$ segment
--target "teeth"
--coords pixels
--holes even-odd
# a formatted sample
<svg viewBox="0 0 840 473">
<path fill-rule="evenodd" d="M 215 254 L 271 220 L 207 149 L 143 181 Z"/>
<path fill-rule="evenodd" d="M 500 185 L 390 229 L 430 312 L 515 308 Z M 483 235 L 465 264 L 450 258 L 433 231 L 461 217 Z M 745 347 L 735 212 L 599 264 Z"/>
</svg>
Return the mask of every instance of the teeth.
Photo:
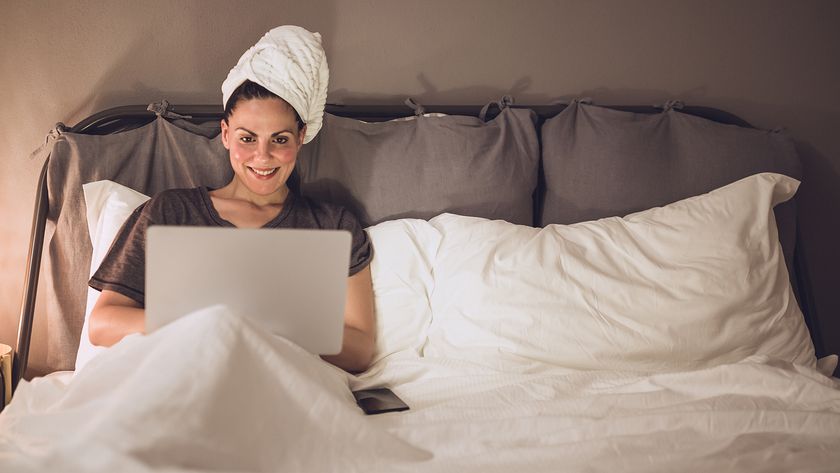
<svg viewBox="0 0 840 473">
<path fill-rule="evenodd" d="M 260 170 L 252 168 L 250 169 L 253 171 L 257 174 L 262 176 L 266 176 L 271 174 L 275 172 L 277 168 L 274 168 L 266 170 Z"/>
</svg>

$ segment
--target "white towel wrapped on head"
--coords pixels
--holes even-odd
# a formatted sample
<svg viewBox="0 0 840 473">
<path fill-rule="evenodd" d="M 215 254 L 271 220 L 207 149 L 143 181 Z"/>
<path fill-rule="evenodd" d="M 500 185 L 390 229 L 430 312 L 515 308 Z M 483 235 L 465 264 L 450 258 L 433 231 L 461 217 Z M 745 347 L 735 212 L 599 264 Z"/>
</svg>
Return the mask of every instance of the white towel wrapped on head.
<svg viewBox="0 0 840 473">
<path fill-rule="evenodd" d="M 297 112 L 306 125 L 306 132 L 302 143 L 307 143 L 313 139 L 322 126 L 329 76 L 329 72 L 325 53 L 321 44 L 321 35 L 297 26 L 286 25 L 275 28 L 266 33 L 257 43 L 242 55 L 237 64 L 229 73 L 222 85 L 223 105 L 226 105 L 234 90 L 247 80 L 257 83 L 288 102 Z"/>
</svg>

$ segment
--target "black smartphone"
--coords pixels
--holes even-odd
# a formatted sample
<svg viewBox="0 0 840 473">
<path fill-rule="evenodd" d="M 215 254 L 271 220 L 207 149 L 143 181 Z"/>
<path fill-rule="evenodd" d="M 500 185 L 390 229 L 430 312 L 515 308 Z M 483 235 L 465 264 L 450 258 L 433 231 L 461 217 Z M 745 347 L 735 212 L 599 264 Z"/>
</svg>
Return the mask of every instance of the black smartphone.
<svg viewBox="0 0 840 473">
<path fill-rule="evenodd" d="M 409 406 L 404 403 L 397 395 L 387 388 L 377 388 L 373 389 L 368 389 L 352 392 L 359 406 L 367 415 L 371 415 L 392 412 L 396 412 L 408 410 Z"/>
</svg>

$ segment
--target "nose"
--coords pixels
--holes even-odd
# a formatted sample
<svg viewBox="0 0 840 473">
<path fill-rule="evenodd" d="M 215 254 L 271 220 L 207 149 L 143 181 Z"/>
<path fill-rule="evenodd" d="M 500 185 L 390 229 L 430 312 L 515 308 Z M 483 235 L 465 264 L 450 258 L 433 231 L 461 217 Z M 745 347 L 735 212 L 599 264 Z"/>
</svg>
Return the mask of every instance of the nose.
<svg viewBox="0 0 840 473">
<path fill-rule="evenodd" d="M 259 140 L 256 151 L 256 159 L 262 160 L 266 160 L 270 159 L 270 142 L 266 140 Z"/>
</svg>

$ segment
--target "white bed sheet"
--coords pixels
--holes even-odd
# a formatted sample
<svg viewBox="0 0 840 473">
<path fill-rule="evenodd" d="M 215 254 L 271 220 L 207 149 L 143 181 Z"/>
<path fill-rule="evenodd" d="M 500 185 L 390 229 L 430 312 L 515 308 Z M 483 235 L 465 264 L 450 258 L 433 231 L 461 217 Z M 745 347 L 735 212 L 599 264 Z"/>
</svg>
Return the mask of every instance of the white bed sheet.
<svg viewBox="0 0 840 473">
<path fill-rule="evenodd" d="M 688 372 L 653 374 L 612 371 L 585 372 L 566 370 L 537 363 L 508 367 L 503 372 L 456 359 L 420 358 L 406 351 L 385 358 L 363 376 L 353 378 L 283 340 L 270 337 L 218 308 L 193 314 L 149 336 L 131 336 L 93 361 L 73 377 L 53 376 L 22 385 L 8 408 L 0 416 L 0 471 L 428 471 L 432 472 L 555 471 L 838 471 L 840 451 L 840 382 L 811 369 L 764 357 Z M 365 417 L 355 405 L 348 387 L 359 388 L 388 384 L 413 408 L 407 412 Z"/>
<path fill-rule="evenodd" d="M 383 379 L 399 386 L 394 390 L 414 408 L 404 414 L 380 416 L 373 421 L 413 445 L 436 453 L 430 471 L 682 471 L 837 471 L 840 460 L 840 382 L 814 370 L 756 356 L 742 362 L 702 370 L 651 375 L 617 371 L 579 372 L 535 366 L 523 367 L 527 374 L 483 372 L 469 363 L 440 359 L 394 360 L 374 376 L 364 377 L 353 383 L 357 387 L 368 387 Z"/>
</svg>

